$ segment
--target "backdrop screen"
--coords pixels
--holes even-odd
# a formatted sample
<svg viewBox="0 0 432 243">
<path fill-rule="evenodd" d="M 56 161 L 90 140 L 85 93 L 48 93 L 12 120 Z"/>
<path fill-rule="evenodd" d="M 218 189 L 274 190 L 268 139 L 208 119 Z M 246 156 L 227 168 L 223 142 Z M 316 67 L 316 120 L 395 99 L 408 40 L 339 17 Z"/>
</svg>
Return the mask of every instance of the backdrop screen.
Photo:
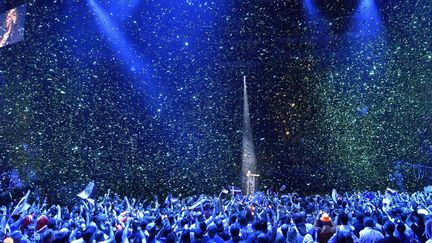
<svg viewBox="0 0 432 243">
<path fill-rule="evenodd" d="M 24 28 L 26 9 L 26 5 L 23 5 L 16 7 L 3 12 L 0 15 L 1 26 L 0 31 L 0 47 L 4 47 L 4 46 L 18 42 L 24 39 Z"/>
</svg>

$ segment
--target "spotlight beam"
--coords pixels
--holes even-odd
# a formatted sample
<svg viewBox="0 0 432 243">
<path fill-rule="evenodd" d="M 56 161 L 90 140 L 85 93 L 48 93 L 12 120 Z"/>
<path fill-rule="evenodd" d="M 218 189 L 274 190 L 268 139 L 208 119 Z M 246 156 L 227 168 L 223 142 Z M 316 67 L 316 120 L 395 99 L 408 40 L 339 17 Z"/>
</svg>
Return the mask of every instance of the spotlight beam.
<svg viewBox="0 0 432 243">
<path fill-rule="evenodd" d="M 243 79 L 243 127 L 242 153 L 242 183 L 243 191 L 247 192 L 247 180 L 248 182 L 247 173 L 257 173 L 257 164 L 254 144 L 253 139 L 253 132 L 251 124 L 249 106 L 246 80 L 246 76 L 244 76 Z"/>
<path fill-rule="evenodd" d="M 158 93 L 158 90 L 154 84 L 150 80 L 151 77 L 149 73 L 150 68 L 149 65 L 144 62 L 141 57 L 137 56 L 137 55 L 134 49 L 127 39 L 125 35 L 118 26 L 111 18 L 95 0 L 89 0 L 89 4 L 94 13 L 95 17 L 98 22 L 102 33 L 106 35 L 108 41 L 111 45 L 114 52 L 126 67 L 127 69 L 131 71 L 131 75 L 135 81 L 136 88 L 141 89 L 145 89 L 146 93 L 155 98 Z"/>
</svg>

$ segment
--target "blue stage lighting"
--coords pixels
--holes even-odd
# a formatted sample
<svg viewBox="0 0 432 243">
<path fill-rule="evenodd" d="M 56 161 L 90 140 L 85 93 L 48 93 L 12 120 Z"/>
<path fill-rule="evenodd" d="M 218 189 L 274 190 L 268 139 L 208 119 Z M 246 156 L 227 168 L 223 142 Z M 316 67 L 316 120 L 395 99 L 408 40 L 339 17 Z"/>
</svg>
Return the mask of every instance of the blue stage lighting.
<svg viewBox="0 0 432 243">
<path fill-rule="evenodd" d="M 156 87 L 152 82 L 150 72 L 150 66 L 134 49 L 124 33 L 116 22 L 101 6 L 96 0 L 89 0 L 89 5 L 93 11 L 102 33 L 106 36 L 109 43 L 110 43 L 114 53 L 115 53 L 122 64 L 125 65 L 127 70 L 130 70 L 131 74 L 131 78 L 135 81 L 134 83 L 139 92 L 143 91 L 147 96 L 154 97 L 159 93 Z"/>
<path fill-rule="evenodd" d="M 307 26 L 309 30 L 310 36 L 310 38 L 316 42 L 320 45 L 324 46 L 327 41 L 328 37 L 328 23 L 325 18 L 320 12 L 314 0 L 304 0 L 303 4 L 303 8 L 305 13 L 305 18 L 307 21 Z"/>
<path fill-rule="evenodd" d="M 361 0 L 355 11 L 353 18 L 354 22 L 353 23 L 353 28 L 352 30 L 358 37 L 363 38 L 377 37 L 380 33 L 381 27 L 382 26 L 378 8 L 376 5 L 374 0 Z"/>
<path fill-rule="evenodd" d="M 314 2 L 314 0 L 304 0 L 304 9 L 306 10 L 308 17 L 317 17 L 319 14 L 318 10 Z"/>
</svg>

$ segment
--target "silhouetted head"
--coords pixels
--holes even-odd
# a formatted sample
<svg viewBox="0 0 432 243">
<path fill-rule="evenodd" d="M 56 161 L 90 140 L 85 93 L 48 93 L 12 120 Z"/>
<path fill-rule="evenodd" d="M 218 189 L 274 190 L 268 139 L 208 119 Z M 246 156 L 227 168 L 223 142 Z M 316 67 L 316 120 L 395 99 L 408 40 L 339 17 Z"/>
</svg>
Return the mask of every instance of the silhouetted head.
<svg viewBox="0 0 432 243">
<path fill-rule="evenodd" d="M 258 235 L 257 240 L 258 243 L 269 243 L 271 242 L 270 239 L 267 234 L 263 233 L 262 233 Z"/>
<path fill-rule="evenodd" d="M 403 235 L 405 233 L 406 227 L 404 223 L 400 222 L 399 222 L 396 227 L 396 229 L 400 235 Z"/>
<path fill-rule="evenodd" d="M 363 222 L 365 227 L 369 227 L 374 228 L 374 220 L 371 218 L 370 217 L 366 217 Z"/>
<path fill-rule="evenodd" d="M 393 234 L 395 230 L 395 224 L 390 221 L 387 221 L 384 225 L 384 229 L 387 235 L 393 235 Z"/>
<path fill-rule="evenodd" d="M 240 228 L 238 224 L 232 224 L 230 227 L 230 231 L 231 237 L 238 237 L 240 233 Z"/>
<path fill-rule="evenodd" d="M 190 230 L 188 229 L 183 229 L 181 233 L 180 241 L 183 242 L 189 242 L 191 241 L 190 234 Z"/>
<path fill-rule="evenodd" d="M 283 224 L 281 227 L 281 231 L 283 236 L 286 237 L 287 237 L 288 232 L 289 228 L 290 227 L 286 224 Z"/>
<path fill-rule="evenodd" d="M 216 224 L 212 223 L 207 227 L 208 236 L 209 234 L 210 238 L 214 238 L 218 231 L 217 228 Z"/>
<path fill-rule="evenodd" d="M 341 212 L 343 213 L 339 214 L 339 218 L 341 226 L 342 225 L 348 225 L 349 220 L 349 216 L 345 213 Z"/>
</svg>

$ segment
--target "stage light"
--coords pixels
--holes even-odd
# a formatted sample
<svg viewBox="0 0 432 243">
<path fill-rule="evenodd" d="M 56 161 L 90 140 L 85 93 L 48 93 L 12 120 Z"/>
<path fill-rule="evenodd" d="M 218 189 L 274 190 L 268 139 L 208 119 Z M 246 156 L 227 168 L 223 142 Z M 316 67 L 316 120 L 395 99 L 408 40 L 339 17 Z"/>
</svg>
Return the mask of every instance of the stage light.
<svg viewBox="0 0 432 243">
<path fill-rule="evenodd" d="M 355 33 L 357 37 L 364 38 L 376 37 L 379 35 L 381 27 L 381 19 L 379 13 L 378 7 L 376 5 L 374 0 L 361 0 L 358 5 L 353 16 L 353 27 L 351 31 Z"/>
<path fill-rule="evenodd" d="M 138 54 L 126 37 L 126 35 L 119 26 L 115 18 L 111 16 L 113 14 L 106 12 L 98 2 L 94 0 L 88 0 L 89 4 L 103 35 L 105 35 L 107 40 L 110 44 L 119 61 L 125 66 L 127 70 L 130 70 L 130 76 L 134 81 L 135 88 L 141 93 L 145 93 L 147 98 L 155 97 L 159 93 L 158 90 L 151 79 L 150 70 L 150 66 L 142 56 Z M 137 1 L 132 1 L 136 4 Z"/>
<path fill-rule="evenodd" d="M 304 0 L 304 8 L 306 11 L 308 16 L 311 17 L 315 17 L 319 15 L 318 9 L 317 8 L 314 2 L 314 0 Z"/>
<path fill-rule="evenodd" d="M 326 41 L 328 37 L 328 27 L 332 23 L 328 24 L 326 19 L 325 18 L 320 12 L 315 2 L 315 0 L 304 0 L 303 3 L 303 7 L 305 14 L 305 18 L 307 22 L 306 25 L 309 31 L 307 31 L 311 34 L 310 37 L 312 40 L 316 40 L 319 45 L 325 45 Z"/>
<path fill-rule="evenodd" d="M 243 124 L 242 157 L 242 177 L 243 190 L 247 192 L 248 184 L 248 178 L 251 177 L 246 175 L 249 173 L 257 173 L 257 162 L 256 158 L 254 142 L 253 137 L 253 132 L 250 118 L 250 114 L 248 96 L 247 92 L 246 75 L 243 78 Z M 253 189 L 256 185 L 255 181 L 253 183 Z"/>
</svg>

